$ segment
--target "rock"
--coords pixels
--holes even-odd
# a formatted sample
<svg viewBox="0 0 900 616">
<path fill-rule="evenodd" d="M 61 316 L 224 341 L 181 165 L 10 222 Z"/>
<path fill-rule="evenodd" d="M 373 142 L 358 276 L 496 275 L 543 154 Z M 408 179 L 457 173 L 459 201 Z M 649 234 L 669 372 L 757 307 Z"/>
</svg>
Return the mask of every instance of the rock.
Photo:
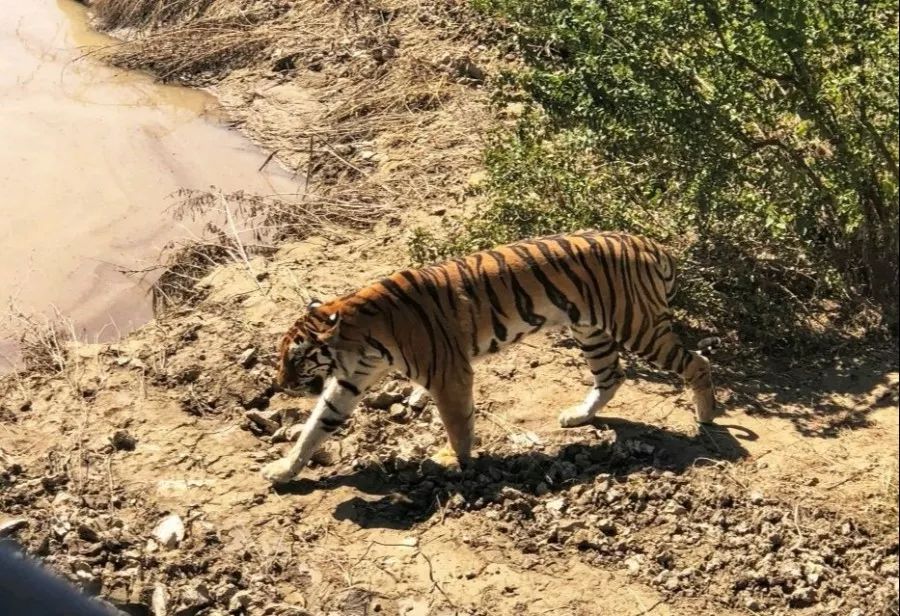
<svg viewBox="0 0 900 616">
<path fill-rule="evenodd" d="M 407 419 L 406 415 L 407 413 L 407 407 L 399 403 L 395 403 L 390 406 L 389 411 L 389 416 L 390 420 L 399 423 L 404 423 Z"/>
<path fill-rule="evenodd" d="M 681 583 L 678 577 L 674 576 L 670 576 L 663 584 L 665 589 L 673 592 L 679 590 L 681 587 Z"/>
<path fill-rule="evenodd" d="M 527 432 L 510 434 L 508 438 L 514 444 L 524 447 L 530 447 L 539 446 L 543 444 L 539 436 L 533 432 Z"/>
<path fill-rule="evenodd" d="M 425 408 L 430 398 L 428 391 L 420 387 L 416 387 L 412 392 L 409 397 L 407 404 L 410 408 L 416 411 L 420 411 Z"/>
<path fill-rule="evenodd" d="M 755 598 L 751 597 L 747 597 L 744 602 L 744 607 L 748 610 L 754 612 L 759 612 L 762 608 L 762 604 Z"/>
<path fill-rule="evenodd" d="M 310 458 L 312 462 L 316 463 L 317 465 L 325 467 L 332 466 L 339 460 L 339 455 L 326 445 L 315 451 Z"/>
<path fill-rule="evenodd" d="M 765 499 L 762 493 L 757 491 L 755 491 L 750 493 L 750 500 L 751 504 L 756 505 L 762 505 Z"/>
<path fill-rule="evenodd" d="M 207 586 L 203 583 L 198 583 L 197 585 L 183 593 L 177 610 L 175 610 L 175 616 L 193 616 L 208 606 L 213 602 L 212 597 Z"/>
<path fill-rule="evenodd" d="M 7 518 L 0 521 L 0 538 L 9 536 L 28 525 L 28 520 L 24 518 Z"/>
<path fill-rule="evenodd" d="M 262 411 L 253 409 L 247 412 L 243 415 L 261 429 L 265 434 L 273 435 L 279 430 L 280 424 L 275 418 L 279 416 L 280 412 L 276 410 L 270 411 Z"/>
<path fill-rule="evenodd" d="M 395 381 L 390 381 L 384 388 L 379 391 L 368 394 L 364 399 L 364 403 L 371 408 L 383 410 L 390 408 L 391 405 L 402 401 L 403 397 L 401 389 Z"/>
<path fill-rule="evenodd" d="M 641 571 L 641 561 L 636 557 L 631 557 L 627 559 L 626 558 L 625 563 L 626 569 L 629 575 L 633 576 L 637 576 Z"/>
<path fill-rule="evenodd" d="M 137 439 L 125 430 L 116 430 L 109 439 L 114 449 L 121 451 L 133 451 L 136 447 Z"/>
<path fill-rule="evenodd" d="M 664 513 L 673 514 L 671 515 L 679 516 L 683 515 L 687 513 L 687 509 L 682 505 L 674 501 L 670 501 L 663 509 Z"/>
<path fill-rule="evenodd" d="M 789 602 L 792 607 L 805 607 L 813 604 L 816 600 L 816 594 L 813 588 L 807 587 L 800 587 L 793 591 L 789 597 Z"/>
<path fill-rule="evenodd" d="M 162 519 L 157 525 L 153 531 L 153 536 L 159 544 L 169 549 L 175 548 L 185 538 L 185 527 L 183 522 L 178 515 L 172 514 Z"/>
<path fill-rule="evenodd" d="M 483 82 L 486 76 L 485 71 L 477 65 L 468 57 L 458 58 L 454 63 L 454 69 L 459 77 L 462 77 L 477 83 Z"/>
<path fill-rule="evenodd" d="M 554 515 L 558 516 L 562 514 L 566 507 L 566 502 L 564 498 L 558 498 L 548 501 L 545 506 L 547 510 Z"/>
<path fill-rule="evenodd" d="M 161 584 L 156 584 L 151 595 L 151 611 L 154 616 L 166 616 L 168 599 L 167 593 L 165 587 Z"/>
<path fill-rule="evenodd" d="M 234 594 L 229 601 L 228 609 L 230 613 L 237 613 L 245 610 L 250 604 L 252 598 L 249 591 L 243 590 Z"/>
<path fill-rule="evenodd" d="M 99 541 L 100 537 L 96 530 L 84 523 L 80 523 L 77 527 L 77 533 L 80 539 L 91 543 Z"/>
<path fill-rule="evenodd" d="M 606 535 L 611 536 L 616 535 L 618 529 L 612 519 L 604 518 L 597 523 L 597 529 Z"/>
<path fill-rule="evenodd" d="M 246 369 L 252 368 L 256 364 L 257 358 L 257 350 L 254 346 L 246 349 L 239 355 L 238 360 L 239 365 Z"/>
</svg>

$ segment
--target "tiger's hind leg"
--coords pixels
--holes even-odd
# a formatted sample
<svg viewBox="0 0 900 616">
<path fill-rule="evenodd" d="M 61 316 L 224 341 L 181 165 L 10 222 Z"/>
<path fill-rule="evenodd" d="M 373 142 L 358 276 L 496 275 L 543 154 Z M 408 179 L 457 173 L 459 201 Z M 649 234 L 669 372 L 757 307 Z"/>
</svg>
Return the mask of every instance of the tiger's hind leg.
<svg viewBox="0 0 900 616">
<path fill-rule="evenodd" d="M 632 350 L 658 368 L 678 374 L 692 391 L 695 408 L 696 421 L 702 424 L 710 424 L 719 413 L 716 407 L 709 359 L 697 352 L 687 350 L 680 338 L 671 329 L 671 325 L 668 319 L 661 319 L 656 326 L 657 334 L 645 348 Z"/>
<path fill-rule="evenodd" d="M 472 377 L 470 373 L 451 385 L 436 391 L 431 392 L 436 404 L 443 424 L 447 432 L 449 442 L 430 459 L 444 468 L 457 468 L 469 460 L 474 437 L 474 421 L 475 410 L 472 391 Z"/>
<path fill-rule="evenodd" d="M 594 385 L 583 402 L 562 412 L 559 417 L 561 427 L 573 427 L 587 423 L 612 399 L 625 377 L 620 365 L 618 349 L 615 340 L 603 331 L 591 328 L 571 327 L 573 336 L 580 346 L 594 380 Z"/>
</svg>

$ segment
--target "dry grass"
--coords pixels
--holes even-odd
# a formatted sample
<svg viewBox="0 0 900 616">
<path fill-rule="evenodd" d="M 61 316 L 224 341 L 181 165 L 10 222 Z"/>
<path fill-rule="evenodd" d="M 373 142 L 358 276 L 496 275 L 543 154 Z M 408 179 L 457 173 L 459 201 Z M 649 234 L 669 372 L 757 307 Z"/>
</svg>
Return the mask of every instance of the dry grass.
<svg viewBox="0 0 900 616">
<path fill-rule="evenodd" d="M 203 298 L 205 291 L 197 284 L 219 265 L 243 263 L 253 279 L 259 280 L 250 263 L 251 257 L 271 255 L 279 242 L 317 235 L 339 239 L 356 230 L 366 229 L 396 210 L 366 195 L 347 193 L 334 197 L 321 198 L 306 194 L 291 203 L 276 197 L 266 197 L 238 192 L 226 194 L 219 192 L 180 190 L 178 196 L 182 199 L 172 212 L 177 219 L 196 218 L 207 220 L 205 237 L 199 240 L 171 243 L 164 249 L 162 266 L 150 270 L 164 269 L 152 286 L 153 311 L 158 315 L 174 308 L 195 303 Z M 147 270 L 131 273 L 147 274 Z"/>
<path fill-rule="evenodd" d="M 57 313 L 53 316 L 27 314 L 11 304 L 8 309 L 8 318 L 10 322 L 10 330 L 18 333 L 18 342 L 19 360 L 25 372 L 32 374 L 54 374 L 66 371 L 70 344 L 76 341 L 77 338 L 73 323 Z"/>
<path fill-rule="evenodd" d="M 222 4 L 216 0 L 97 0 L 90 4 L 100 26 L 107 29 L 155 27 L 201 16 L 217 4 Z"/>
<path fill-rule="evenodd" d="M 480 162 L 481 138 L 491 121 L 486 92 L 481 87 L 490 71 L 485 70 L 493 61 L 479 42 L 490 35 L 482 20 L 473 15 L 464 0 L 445 2 L 398 0 L 377 5 L 351 0 L 276 2 L 272 1 L 212 0 L 189 10 L 185 2 L 153 0 L 101 0 L 96 7 L 101 23 L 139 29 L 123 43 L 104 50 L 105 58 L 119 66 L 150 71 L 163 80 L 194 84 L 215 84 L 253 95 L 231 109 L 234 121 L 312 185 L 318 195 L 334 199 L 347 190 L 399 206 L 434 206 L 436 201 L 448 199 Z M 310 100 L 309 109 L 284 111 L 280 101 L 268 98 L 266 92 L 275 85 L 288 85 Z"/>
</svg>

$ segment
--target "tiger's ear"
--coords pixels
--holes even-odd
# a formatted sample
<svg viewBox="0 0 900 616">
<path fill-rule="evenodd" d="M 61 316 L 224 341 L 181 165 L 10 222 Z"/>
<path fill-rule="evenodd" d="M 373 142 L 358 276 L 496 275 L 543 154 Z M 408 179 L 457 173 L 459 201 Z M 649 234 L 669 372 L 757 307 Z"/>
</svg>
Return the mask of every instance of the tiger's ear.
<svg viewBox="0 0 900 616">
<path fill-rule="evenodd" d="M 340 327 L 341 317 L 339 312 L 334 312 L 327 316 L 325 329 L 316 333 L 315 336 L 320 343 L 330 344 L 336 342 Z"/>
<path fill-rule="evenodd" d="M 315 299 L 311 299 L 307 306 L 307 311 L 311 311 L 310 312 L 314 310 L 322 305 L 322 301 L 314 298 Z"/>
</svg>

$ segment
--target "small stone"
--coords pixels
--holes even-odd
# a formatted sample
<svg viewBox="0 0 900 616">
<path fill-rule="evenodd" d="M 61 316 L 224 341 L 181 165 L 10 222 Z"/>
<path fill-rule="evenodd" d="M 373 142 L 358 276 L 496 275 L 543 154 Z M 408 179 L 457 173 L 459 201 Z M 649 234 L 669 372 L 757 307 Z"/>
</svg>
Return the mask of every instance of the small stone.
<svg viewBox="0 0 900 616">
<path fill-rule="evenodd" d="M 582 520 L 573 518 L 564 518 L 559 521 L 556 526 L 557 530 L 560 532 L 568 534 L 584 527 L 586 523 Z"/>
<path fill-rule="evenodd" d="M 116 430 L 109 439 L 114 448 L 119 451 L 133 451 L 136 447 L 137 439 L 125 430 Z"/>
<path fill-rule="evenodd" d="M 77 528 L 77 533 L 80 539 L 91 543 L 99 541 L 100 537 L 96 530 L 84 523 L 80 523 Z"/>
<path fill-rule="evenodd" d="M 176 547 L 184 539 L 185 533 L 184 523 L 178 515 L 172 514 L 162 519 L 157 525 L 153 531 L 154 538 L 163 546 L 169 549 Z"/>
<path fill-rule="evenodd" d="M 336 454 L 331 448 L 324 446 L 314 452 L 311 457 L 311 461 L 316 463 L 317 465 L 325 467 L 332 466 L 337 462 L 338 458 Z"/>
<path fill-rule="evenodd" d="M 390 408 L 391 405 L 402 401 L 403 395 L 399 388 L 395 382 L 389 382 L 382 390 L 368 394 L 364 399 L 364 403 L 371 408 L 384 410 Z"/>
<path fill-rule="evenodd" d="M 407 404 L 410 408 L 416 411 L 420 411 L 425 408 L 430 398 L 428 391 L 420 387 L 416 387 L 410 395 Z"/>
<path fill-rule="evenodd" d="M 566 502 L 564 498 L 558 498 L 550 500 L 546 504 L 546 509 L 553 514 L 557 516 L 562 514 L 566 507 Z"/>
<path fill-rule="evenodd" d="M 418 538 L 414 536 L 410 536 L 404 538 L 401 542 L 403 546 L 410 547 L 417 547 L 419 543 Z"/>
<path fill-rule="evenodd" d="M 670 514 L 677 516 L 681 516 L 687 513 L 687 509 L 682 505 L 674 501 L 670 501 L 664 508 L 664 512 Z"/>
<path fill-rule="evenodd" d="M 180 603 L 180 609 L 175 611 L 176 616 L 187 616 L 198 612 L 213 602 L 212 596 L 206 584 L 201 582 L 183 594 Z"/>
<path fill-rule="evenodd" d="M 167 593 L 165 587 L 161 584 L 156 584 L 151 595 L 151 609 L 153 616 L 166 616 L 168 599 Z"/>
<path fill-rule="evenodd" d="M 280 412 L 276 410 L 269 411 L 252 410 L 245 412 L 245 417 L 256 425 L 266 434 L 273 435 L 279 430 L 281 424 L 274 418 L 279 416 Z"/>
<path fill-rule="evenodd" d="M 24 518 L 8 518 L 0 521 L 0 538 L 9 536 L 28 525 L 28 520 Z"/>
<path fill-rule="evenodd" d="M 753 597 L 747 597 L 744 602 L 744 605 L 746 609 L 753 612 L 757 612 L 761 610 L 762 606 L 760 602 L 755 598 Z"/>
<path fill-rule="evenodd" d="M 617 529 L 615 524 L 612 520 L 608 518 L 604 518 L 597 523 L 597 527 L 600 531 L 606 535 L 611 536 L 617 534 Z"/>
<path fill-rule="evenodd" d="M 238 362 L 243 368 L 248 369 L 254 366 L 257 360 L 257 350 L 255 347 L 251 347 L 244 350 L 240 355 L 238 359 Z"/>
<path fill-rule="evenodd" d="M 606 499 L 607 503 L 614 503 L 622 498 L 623 494 L 620 490 L 613 488 L 606 491 Z"/>
<path fill-rule="evenodd" d="M 543 445 L 542 441 L 538 435 L 533 432 L 529 431 L 528 432 L 514 433 L 509 435 L 509 440 L 515 444 L 524 447 L 533 447 Z"/>
<path fill-rule="evenodd" d="M 816 600 L 816 595 L 814 589 L 807 587 L 800 587 L 792 592 L 789 598 L 789 602 L 792 607 L 805 607 L 813 604 Z"/>
<path fill-rule="evenodd" d="M 625 560 L 626 569 L 629 575 L 636 576 L 640 573 L 641 569 L 641 561 L 636 557 L 631 557 Z"/>
<path fill-rule="evenodd" d="M 751 504 L 756 505 L 762 505 L 765 499 L 762 493 L 757 491 L 755 491 L 750 493 L 750 500 Z"/>
<path fill-rule="evenodd" d="M 252 598 L 249 591 L 243 590 L 235 593 L 229 601 L 228 609 L 230 613 L 237 613 L 245 610 L 250 604 Z"/>
<path fill-rule="evenodd" d="M 399 423 L 404 423 L 408 419 L 406 415 L 407 413 L 407 407 L 399 403 L 393 403 L 389 408 L 389 420 Z"/>
</svg>

